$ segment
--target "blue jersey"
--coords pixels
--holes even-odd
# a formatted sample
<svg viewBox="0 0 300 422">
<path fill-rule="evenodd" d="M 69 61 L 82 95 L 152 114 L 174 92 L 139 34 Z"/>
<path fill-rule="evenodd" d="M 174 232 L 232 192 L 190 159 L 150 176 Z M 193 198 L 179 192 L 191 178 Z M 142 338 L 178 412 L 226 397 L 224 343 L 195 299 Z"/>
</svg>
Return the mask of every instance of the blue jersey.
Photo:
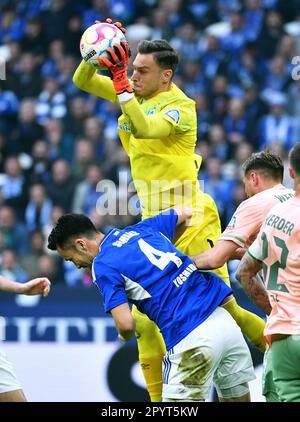
<svg viewBox="0 0 300 422">
<path fill-rule="evenodd" d="M 171 242 L 174 235 L 178 217 L 174 210 L 170 210 L 154 217 L 146 219 L 138 224 L 129 226 L 122 230 L 113 229 L 107 233 L 100 246 L 99 252 L 93 263 L 93 277 L 103 296 L 104 307 L 106 312 L 126 302 L 134 303 L 138 309 L 156 323 L 163 335 L 167 350 L 171 348 L 207 318 L 222 302 L 232 291 L 221 278 L 210 272 L 199 272 L 189 257 L 177 250 Z"/>
</svg>

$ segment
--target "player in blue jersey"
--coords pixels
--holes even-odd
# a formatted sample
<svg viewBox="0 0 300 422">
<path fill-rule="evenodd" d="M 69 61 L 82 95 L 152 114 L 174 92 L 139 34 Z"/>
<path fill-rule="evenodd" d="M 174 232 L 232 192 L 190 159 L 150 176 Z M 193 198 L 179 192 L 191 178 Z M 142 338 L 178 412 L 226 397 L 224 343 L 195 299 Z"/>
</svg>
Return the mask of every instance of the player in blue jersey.
<svg viewBox="0 0 300 422">
<path fill-rule="evenodd" d="M 105 311 L 112 314 L 121 339 L 128 340 L 135 334 L 135 323 L 130 310 L 128 302 L 135 304 L 139 310 L 156 323 L 162 334 L 166 345 L 167 353 L 164 358 L 163 379 L 163 401 L 203 401 L 207 399 L 213 379 L 221 401 L 250 401 L 248 382 L 255 378 L 250 354 L 239 328 L 229 313 L 219 306 L 230 298 L 232 291 L 218 275 L 208 272 L 200 272 L 188 256 L 177 250 L 171 242 L 177 225 L 181 224 L 193 214 L 191 208 L 179 207 L 165 212 L 124 229 L 112 229 L 105 235 L 97 230 L 89 219 L 83 215 L 75 214 L 66 214 L 60 218 L 48 238 L 48 248 L 56 251 L 66 260 L 72 261 L 78 268 L 85 267 L 92 269 L 94 282 L 102 293 Z"/>
</svg>

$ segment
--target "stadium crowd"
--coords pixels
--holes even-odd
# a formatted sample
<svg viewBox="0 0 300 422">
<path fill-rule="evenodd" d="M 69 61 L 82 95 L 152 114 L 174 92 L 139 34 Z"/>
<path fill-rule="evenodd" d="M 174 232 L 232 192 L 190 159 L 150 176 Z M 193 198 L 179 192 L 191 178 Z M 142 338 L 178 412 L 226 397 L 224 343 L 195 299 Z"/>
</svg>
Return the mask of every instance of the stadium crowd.
<svg viewBox="0 0 300 422">
<path fill-rule="evenodd" d="M 122 22 L 127 29 L 127 38 L 134 54 L 138 40 L 163 38 L 169 41 L 179 52 L 181 59 L 174 81 L 189 96 L 195 99 L 198 119 L 198 133 L 197 150 L 203 158 L 199 176 L 204 188 L 216 201 L 224 229 L 237 205 L 245 198 L 240 166 L 252 152 L 268 147 L 278 152 L 287 163 L 287 152 L 300 137 L 300 82 L 292 79 L 292 58 L 300 54 L 300 3 L 296 0 L 138 0 L 0 0 L 0 60 L 1 71 L 0 90 L 0 246 L 1 254 L 0 271 L 3 276 L 22 282 L 39 275 L 71 285 L 91 285 L 91 276 L 83 270 L 77 271 L 70 262 L 63 262 L 46 250 L 45 241 L 58 217 L 66 212 L 86 213 L 104 233 L 112 226 L 122 227 L 139 220 L 139 215 L 99 215 L 102 192 L 96 190 L 97 182 L 106 179 L 112 180 L 118 187 L 118 201 L 128 196 L 124 189 L 130 181 L 130 166 L 117 134 L 117 119 L 120 112 L 119 106 L 102 100 L 78 90 L 71 79 L 80 60 L 79 43 L 83 31 L 97 20 L 105 20 L 106 16 Z M 286 174 L 285 186 L 292 186 Z"/>
</svg>

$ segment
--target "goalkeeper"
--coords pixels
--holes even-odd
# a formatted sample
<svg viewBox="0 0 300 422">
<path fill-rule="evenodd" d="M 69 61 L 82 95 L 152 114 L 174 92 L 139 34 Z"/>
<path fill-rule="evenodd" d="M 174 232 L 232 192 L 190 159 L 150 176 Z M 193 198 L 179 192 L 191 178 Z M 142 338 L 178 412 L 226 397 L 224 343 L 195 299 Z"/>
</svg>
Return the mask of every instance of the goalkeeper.
<svg viewBox="0 0 300 422">
<path fill-rule="evenodd" d="M 197 177 L 202 158 L 194 153 L 197 135 L 197 127 L 195 102 L 184 94 L 172 81 L 178 62 L 178 54 L 165 40 L 140 41 L 138 48 L 138 53 L 133 63 L 133 74 L 130 82 L 127 77 L 130 53 L 126 42 L 107 50 L 110 54 L 110 58 L 101 58 L 101 64 L 108 68 L 111 78 L 97 74 L 94 68 L 82 61 L 74 74 L 73 81 L 78 88 L 112 102 L 119 102 L 122 112 L 118 122 L 118 132 L 123 146 L 130 159 L 132 175 L 141 204 L 143 219 L 155 215 L 164 210 L 179 205 L 189 205 L 195 208 L 191 223 L 175 235 L 174 243 L 177 248 L 189 256 L 202 252 L 214 245 L 221 233 L 220 221 L 215 203 L 211 197 L 201 191 Z M 146 382 L 151 401 L 161 401 L 162 383 L 162 359 L 166 351 L 163 339 L 158 329 L 153 322 L 134 308 L 133 313 L 136 323 L 136 333 L 140 362 Z M 236 301 L 233 299 L 224 306 L 233 316 L 247 338 L 262 351 L 264 350 L 263 330 L 265 322 L 257 316 L 239 307 Z M 229 278 L 226 265 L 214 271 L 229 285 Z M 115 23 L 118 28 L 126 32 L 120 23 Z"/>
</svg>

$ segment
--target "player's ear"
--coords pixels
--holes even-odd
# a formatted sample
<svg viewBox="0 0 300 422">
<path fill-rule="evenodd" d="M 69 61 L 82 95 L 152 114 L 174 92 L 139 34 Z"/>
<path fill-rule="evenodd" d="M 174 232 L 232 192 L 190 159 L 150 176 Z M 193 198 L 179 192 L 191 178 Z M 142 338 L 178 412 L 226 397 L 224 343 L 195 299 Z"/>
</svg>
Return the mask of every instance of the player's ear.
<svg viewBox="0 0 300 422">
<path fill-rule="evenodd" d="M 77 238 L 74 243 L 75 243 L 75 249 L 79 252 L 83 252 L 87 250 L 86 245 L 86 244 L 85 240 L 81 238 Z"/>
<path fill-rule="evenodd" d="M 292 179 L 295 179 L 295 172 L 293 168 L 289 168 L 289 174 Z"/>
<path fill-rule="evenodd" d="M 165 69 L 162 74 L 162 80 L 164 83 L 168 83 L 171 79 L 173 75 L 173 71 L 170 69 Z"/>
</svg>

